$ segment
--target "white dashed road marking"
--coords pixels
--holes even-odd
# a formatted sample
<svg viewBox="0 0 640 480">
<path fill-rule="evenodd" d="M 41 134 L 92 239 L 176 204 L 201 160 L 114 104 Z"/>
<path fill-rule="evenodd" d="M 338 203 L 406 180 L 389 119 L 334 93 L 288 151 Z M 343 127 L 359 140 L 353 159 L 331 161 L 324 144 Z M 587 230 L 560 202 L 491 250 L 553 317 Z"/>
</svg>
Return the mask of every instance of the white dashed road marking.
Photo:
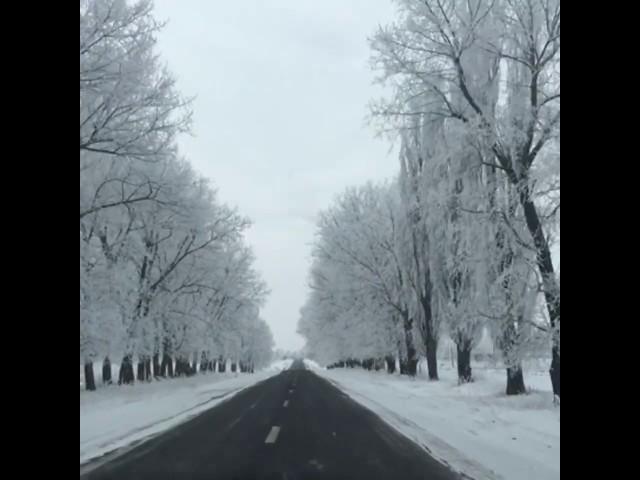
<svg viewBox="0 0 640 480">
<path fill-rule="evenodd" d="M 278 426 L 273 426 L 265 440 L 266 445 L 267 444 L 272 444 L 276 442 L 278 436 L 280 431 L 280 427 Z"/>
</svg>

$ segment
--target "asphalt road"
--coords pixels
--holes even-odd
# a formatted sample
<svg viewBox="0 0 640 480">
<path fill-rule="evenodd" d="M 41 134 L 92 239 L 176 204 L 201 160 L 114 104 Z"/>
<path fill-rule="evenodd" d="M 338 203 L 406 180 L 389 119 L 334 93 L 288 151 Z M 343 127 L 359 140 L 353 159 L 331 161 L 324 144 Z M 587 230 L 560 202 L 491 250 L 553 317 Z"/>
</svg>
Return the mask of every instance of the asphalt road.
<svg viewBox="0 0 640 480">
<path fill-rule="evenodd" d="M 287 370 L 238 393 L 233 397 L 189 421 L 110 460 L 81 468 L 81 479 L 103 480 L 108 479 L 120 480 L 169 479 L 272 480 L 359 479 L 452 480 L 460 477 L 429 456 L 426 451 L 395 431 L 374 414 L 352 400 L 329 382 L 305 368 L 301 361 L 297 361 Z"/>
</svg>

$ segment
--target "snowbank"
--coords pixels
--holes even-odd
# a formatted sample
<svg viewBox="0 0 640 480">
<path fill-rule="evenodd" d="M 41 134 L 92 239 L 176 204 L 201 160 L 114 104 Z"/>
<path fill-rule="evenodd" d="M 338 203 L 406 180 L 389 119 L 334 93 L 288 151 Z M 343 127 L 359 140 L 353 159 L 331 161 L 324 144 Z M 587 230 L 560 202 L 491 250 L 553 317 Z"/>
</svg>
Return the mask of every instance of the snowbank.
<svg viewBox="0 0 640 480">
<path fill-rule="evenodd" d="M 455 469 L 475 479 L 536 480 L 560 479 L 560 408 L 554 406 L 548 374 L 542 371 L 525 371 L 525 382 L 531 393 L 522 396 L 508 397 L 504 394 L 505 382 L 504 370 L 474 367 L 475 383 L 458 386 L 455 370 L 442 364 L 439 370 L 441 381 L 430 382 L 423 378 L 412 379 L 382 372 L 370 372 L 359 369 L 316 370 L 319 374 L 331 381 L 357 401 L 373 411 L 399 431 L 427 449 L 435 456 Z"/>
<path fill-rule="evenodd" d="M 312 360 L 308 359 L 304 359 L 303 361 L 305 365 L 306 368 L 312 370 L 323 370 L 324 368 L 322 367 L 316 362 Z"/>
<path fill-rule="evenodd" d="M 272 363 L 268 369 L 272 371 L 278 372 L 289 369 L 292 363 L 293 363 L 293 359 L 287 358 L 288 359 L 279 360 Z"/>
<path fill-rule="evenodd" d="M 101 388 L 94 392 L 80 391 L 80 464 L 122 447 L 142 441 L 185 421 L 203 411 L 212 407 L 241 390 L 273 375 L 279 371 L 273 367 L 254 374 L 226 373 L 209 373 L 188 378 L 181 378 L 119 387 L 115 385 Z"/>
</svg>

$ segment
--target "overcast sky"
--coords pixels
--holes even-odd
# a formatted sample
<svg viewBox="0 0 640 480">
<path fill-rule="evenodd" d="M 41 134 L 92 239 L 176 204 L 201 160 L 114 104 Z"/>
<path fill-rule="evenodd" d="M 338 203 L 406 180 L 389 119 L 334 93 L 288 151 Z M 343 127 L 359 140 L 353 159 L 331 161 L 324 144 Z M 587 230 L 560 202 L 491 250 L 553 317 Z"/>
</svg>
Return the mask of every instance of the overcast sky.
<svg viewBox="0 0 640 480">
<path fill-rule="evenodd" d="M 382 92 L 372 84 L 367 39 L 377 26 L 393 20 L 394 8 L 391 0 L 155 0 L 157 19 L 169 21 L 159 38 L 159 52 L 177 78 L 179 91 L 188 96 L 194 96 L 194 136 L 180 139 L 181 151 L 203 175 L 211 179 L 223 201 L 236 206 L 255 223 L 246 235 L 257 257 L 257 267 L 272 291 L 262 315 L 272 328 L 278 348 L 299 349 L 305 342 L 295 332 L 300 309 L 307 296 L 307 275 L 316 214 L 347 186 L 390 177 L 398 171 L 397 155 L 389 150 L 388 142 L 374 138 L 374 132 L 365 122 L 368 101 Z"/>
</svg>

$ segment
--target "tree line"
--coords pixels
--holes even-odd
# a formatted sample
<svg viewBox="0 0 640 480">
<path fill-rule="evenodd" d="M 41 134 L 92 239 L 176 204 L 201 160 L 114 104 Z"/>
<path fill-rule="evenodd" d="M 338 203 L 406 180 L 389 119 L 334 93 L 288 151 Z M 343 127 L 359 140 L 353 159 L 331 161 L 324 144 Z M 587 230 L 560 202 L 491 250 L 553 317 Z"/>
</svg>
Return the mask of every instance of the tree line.
<svg viewBox="0 0 640 480">
<path fill-rule="evenodd" d="M 415 375 L 419 356 L 425 356 L 430 380 L 438 380 L 438 341 L 447 334 L 456 345 L 459 382 L 472 381 L 471 354 L 484 328 L 489 329 L 506 369 L 506 392 L 513 395 L 526 392 L 521 362 L 528 356 L 546 350 L 550 363 L 550 379 L 555 397 L 560 397 L 560 266 L 553 263 L 552 250 L 559 241 L 560 193 L 559 166 L 560 99 L 559 80 L 560 42 L 560 8 L 558 0 L 479 0 L 464 2 L 452 0 L 397 0 L 397 20 L 378 29 L 370 40 L 373 67 L 389 94 L 371 104 L 371 119 L 379 132 L 400 142 L 399 171 L 393 180 L 346 189 L 319 217 L 310 276 L 311 293 L 301 312 L 299 331 L 306 339 L 310 354 L 332 366 L 359 364 L 393 371 L 398 356 L 401 373 Z"/>
<path fill-rule="evenodd" d="M 235 370 L 250 372 L 271 360 L 273 340 L 269 327 L 259 315 L 268 291 L 254 268 L 254 256 L 242 237 L 250 221 L 218 198 L 217 193 L 178 152 L 176 137 L 190 130 L 192 102 L 177 91 L 174 78 L 157 55 L 155 46 L 158 32 L 164 26 L 154 18 L 151 1 L 80 0 L 80 357 L 85 369 L 86 389 L 96 389 L 93 361 L 103 359 L 103 382 L 111 382 L 111 361 L 116 355 L 120 363 L 118 383 L 125 384 L 176 375 L 190 375 L 198 371 L 223 370 L 229 361 Z"/>
</svg>

